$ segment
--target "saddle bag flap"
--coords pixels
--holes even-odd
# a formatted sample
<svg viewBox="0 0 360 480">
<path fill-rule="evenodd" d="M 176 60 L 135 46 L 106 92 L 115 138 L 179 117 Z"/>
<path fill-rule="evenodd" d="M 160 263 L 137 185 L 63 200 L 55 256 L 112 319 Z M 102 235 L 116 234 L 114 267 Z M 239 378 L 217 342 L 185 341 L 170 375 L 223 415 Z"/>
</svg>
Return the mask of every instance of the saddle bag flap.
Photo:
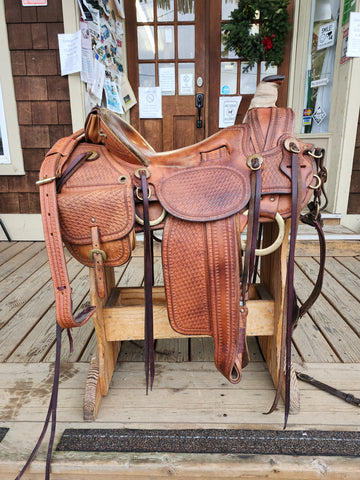
<svg viewBox="0 0 360 480">
<path fill-rule="evenodd" d="M 73 255 L 82 263 L 91 266 L 93 262 L 89 255 L 92 246 L 91 235 L 91 227 L 97 227 L 99 231 L 102 250 L 105 252 L 107 260 L 106 265 L 119 265 L 127 261 L 134 245 L 133 230 L 135 215 L 135 210 L 131 184 L 112 187 L 105 187 L 84 191 L 78 190 L 73 192 L 69 191 L 58 195 L 58 206 L 62 236 L 65 243 Z"/>
<path fill-rule="evenodd" d="M 158 198 L 164 209 L 172 215 L 183 220 L 204 222 L 225 218 L 238 212 L 247 205 L 250 195 L 250 185 L 249 178 L 239 171 L 227 166 L 205 166 L 201 166 L 178 171 L 172 175 L 166 177 L 160 182 L 157 190 Z"/>
</svg>

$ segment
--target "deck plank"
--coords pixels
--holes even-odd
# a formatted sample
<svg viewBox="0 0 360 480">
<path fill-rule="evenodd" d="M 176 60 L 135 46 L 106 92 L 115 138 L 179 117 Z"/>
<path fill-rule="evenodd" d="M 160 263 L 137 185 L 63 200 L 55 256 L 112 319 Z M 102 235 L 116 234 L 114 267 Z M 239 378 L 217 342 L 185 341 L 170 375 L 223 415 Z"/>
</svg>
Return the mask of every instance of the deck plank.
<svg viewBox="0 0 360 480">
<path fill-rule="evenodd" d="M 0 242 L 0 243 L 5 245 L 7 247 L 2 251 L 1 252 L 0 261 L 0 265 L 1 265 L 8 261 L 13 257 L 33 244 L 33 242 L 13 242 L 9 243 L 5 242 Z"/>
<path fill-rule="evenodd" d="M 326 269 L 324 276 L 322 291 L 322 293 L 331 304 L 358 335 L 360 335 L 360 325 L 359 318 L 360 304 L 335 278 L 331 276 L 329 272 Z M 296 260 L 297 265 L 302 269 L 304 273 L 314 281 L 316 278 L 318 270 L 318 265 L 315 260 L 303 257 L 297 257 Z"/>
<path fill-rule="evenodd" d="M 360 340 L 358 336 L 345 320 L 343 316 L 333 307 L 333 302 L 329 302 L 328 298 L 321 294 L 309 312 L 312 319 L 337 356 L 344 362 L 360 362 Z M 303 303 L 308 296 L 312 288 L 313 284 L 307 277 L 304 272 L 314 274 L 314 266 L 316 269 L 316 262 L 312 259 L 308 257 L 298 257 L 295 262 L 302 268 L 296 268 L 295 281 L 298 296 Z M 352 302 L 347 309 L 354 308 L 353 317 L 360 307 L 355 299 L 351 297 Z M 341 288 L 341 284 L 331 285 L 336 292 Z M 301 349 L 303 342 L 298 346 Z M 315 343 L 314 348 L 319 348 Z M 325 274 L 326 279 L 330 276 Z M 296 336 L 296 330 L 294 335 Z"/>
<path fill-rule="evenodd" d="M 4 344 L 1 348 L 0 357 L 5 358 L 9 361 L 32 362 L 37 362 L 42 361 L 44 356 L 55 341 L 56 330 L 55 328 L 56 320 L 53 289 L 52 282 L 48 281 L 38 292 L 9 323 L 9 328 L 3 327 L 0 337 L 0 345 Z M 79 273 L 87 270 L 80 263 L 73 259 L 68 262 L 69 278 L 75 287 L 77 284 L 77 280 Z M 84 291 L 76 290 L 73 295 L 73 299 L 75 308 L 83 299 Z M 6 338 L 8 342 L 13 342 L 13 346 L 12 350 L 6 346 Z M 5 352 L 10 356 L 6 357 Z"/>
</svg>

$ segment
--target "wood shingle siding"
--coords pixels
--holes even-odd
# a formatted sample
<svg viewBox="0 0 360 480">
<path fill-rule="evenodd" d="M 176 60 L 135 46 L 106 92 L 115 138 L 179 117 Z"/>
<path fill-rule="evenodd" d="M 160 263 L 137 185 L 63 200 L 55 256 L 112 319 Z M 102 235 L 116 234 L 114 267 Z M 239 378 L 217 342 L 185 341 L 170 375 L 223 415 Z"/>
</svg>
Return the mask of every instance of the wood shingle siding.
<svg viewBox="0 0 360 480">
<path fill-rule="evenodd" d="M 38 178 L 40 167 L 46 152 L 59 138 L 69 135 L 72 131 L 68 81 L 67 77 L 61 77 L 57 35 L 64 32 L 63 26 L 62 3 L 57 0 L 48 0 L 47 7 L 22 7 L 20 2 L 9 0 L 5 0 L 5 10 L 12 69 L 25 171 L 25 176 L 4 177 L 1 182 L 0 191 L 0 212 L 5 213 L 40 213 L 38 190 L 34 183 Z"/>
</svg>

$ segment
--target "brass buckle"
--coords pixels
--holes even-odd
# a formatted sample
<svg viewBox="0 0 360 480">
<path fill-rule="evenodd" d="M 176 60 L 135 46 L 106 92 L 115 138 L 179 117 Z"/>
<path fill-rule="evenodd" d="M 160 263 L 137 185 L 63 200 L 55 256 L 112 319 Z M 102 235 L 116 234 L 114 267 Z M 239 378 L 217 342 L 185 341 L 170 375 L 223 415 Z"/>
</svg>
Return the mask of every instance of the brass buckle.
<svg viewBox="0 0 360 480">
<path fill-rule="evenodd" d="M 42 185 L 49 183 L 50 183 L 55 180 L 61 176 L 61 173 L 59 173 L 52 177 L 45 177 L 35 182 L 37 186 Z"/>
<path fill-rule="evenodd" d="M 93 254 L 101 254 L 104 262 L 105 260 L 106 262 L 107 257 L 106 253 L 103 250 L 99 249 L 92 249 L 91 251 L 90 249 L 89 256 L 90 260 L 94 260 L 93 256 L 95 255 Z"/>
<path fill-rule="evenodd" d="M 135 193 L 138 200 L 143 201 L 143 197 L 144 196 L 140 195 L 140 191 L 142 194 L 142 189 L 140 187 L 136 187 Z M 151 189 L 148 185 L 148 191 L 147 198 L 150 199 L 151 197 Z"/>
</svg>

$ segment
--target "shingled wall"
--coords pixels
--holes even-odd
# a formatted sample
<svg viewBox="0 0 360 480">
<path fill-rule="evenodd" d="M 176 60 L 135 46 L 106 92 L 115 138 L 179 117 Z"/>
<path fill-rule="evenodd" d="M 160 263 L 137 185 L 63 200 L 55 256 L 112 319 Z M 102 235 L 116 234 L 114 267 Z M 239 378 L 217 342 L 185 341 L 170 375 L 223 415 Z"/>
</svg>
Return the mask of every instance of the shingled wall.
<svg viewBox="0 0 360 480">
<path fill-rule="evenodd" d="M 5 0 L 5 8 L 8 37 L 18 114 L 21 141 L 26 175 L 2 177 L 0 184 L 0 212 L 5 213 L 40 213 L 38 190 L 35 183 L 38 178 L 39 170 L 46 152 L 59 138 L 72 133 L 68 81 L 67 77 L 61 77 L 57 34 L 63 32 L 62 0 L 48 0 L 48 7 L 22 7 L 20 0 Z M 11 141 L 11 132 L 8 133 Z"/>
</svg>

